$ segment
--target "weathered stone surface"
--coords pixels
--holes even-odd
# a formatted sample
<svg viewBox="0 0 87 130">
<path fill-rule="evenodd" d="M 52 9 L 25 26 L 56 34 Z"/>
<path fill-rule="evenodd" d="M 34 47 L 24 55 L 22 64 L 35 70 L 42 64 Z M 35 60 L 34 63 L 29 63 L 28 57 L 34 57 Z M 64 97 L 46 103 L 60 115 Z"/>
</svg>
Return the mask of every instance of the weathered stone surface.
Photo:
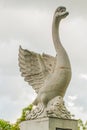
<svg viewBox="0 0 87 130">
<path fill-rule="evenodd" d="M 77 130 L 77 121 L 75 120 L 62 119 L 54 118 L 38 118 L 40 119 L 33 120 L 25 121 L 20 124 L 20 130 L 58 130 L 58 128 L 61 128 L 59 130 Z"/>
<path fill-rule="evenodd" d="M 26 120 L 31 120 L 36 118 L 45 117 L 55 117 L 63 119 L 71 119 L 72 117 L 72 116 L 65 106 L 63 99 L 61 96 L 58 96 L 49 101 L 46 108 L 44 108 L 43 104 L 38 104 L 38 106 L 34 109 L 31 111 L 27 112 L 26 116 Z"/>
</svg>

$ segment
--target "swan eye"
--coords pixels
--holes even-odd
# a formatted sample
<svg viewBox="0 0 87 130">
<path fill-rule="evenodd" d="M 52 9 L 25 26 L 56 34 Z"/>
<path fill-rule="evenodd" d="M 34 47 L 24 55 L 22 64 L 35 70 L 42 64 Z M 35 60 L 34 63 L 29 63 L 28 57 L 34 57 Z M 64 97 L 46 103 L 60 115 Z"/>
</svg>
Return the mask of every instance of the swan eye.
<svg viewBox="0 0 87 130">
<path fill-rule="evenodd" d="M 63 8 L 62 7 L 61 12 L 65 12 L 65 9 Z"/>
</svg>

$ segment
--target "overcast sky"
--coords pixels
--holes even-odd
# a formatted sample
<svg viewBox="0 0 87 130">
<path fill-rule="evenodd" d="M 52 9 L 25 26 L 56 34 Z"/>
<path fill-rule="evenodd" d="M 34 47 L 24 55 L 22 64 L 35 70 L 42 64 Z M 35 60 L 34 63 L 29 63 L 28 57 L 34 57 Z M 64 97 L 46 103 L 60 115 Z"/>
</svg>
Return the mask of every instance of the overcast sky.
<svg viewBox="0 0 87 130">
<path fill-rule="evenodd" d="M 87 120 L 87 68 L 87 0 L 0 0 L 0 118 L 14 122 L 20 117 L 22 108 L 23 108 L 30 104 L 34 99 L 36 95 L 34 91 L 24 80 L 20 75 L 18 64 L 18 51 L 19 45 L 22 45 L 22 47 L 36 52 L 40 53 L 44 52 L 49 54 L 55 56 L 55 52 L 52 40 L 51 32 L 52 28 L 51 28 L 53 16 L 53 14 L 56 8 L 61 5 L 66 7 L 69 12 L 69 16 L 61 22 L 60 27 L 60 33 L 61 41 L 63 45 L 66 49 L 70 58 L 71 63 L 72 67 L 72 78 L 65 97 L 64 99 L 66 105 L 71 112 L 73 114 L 74 114 L 76 119 L 80 118 L 84 120 Z"/>
</svg>

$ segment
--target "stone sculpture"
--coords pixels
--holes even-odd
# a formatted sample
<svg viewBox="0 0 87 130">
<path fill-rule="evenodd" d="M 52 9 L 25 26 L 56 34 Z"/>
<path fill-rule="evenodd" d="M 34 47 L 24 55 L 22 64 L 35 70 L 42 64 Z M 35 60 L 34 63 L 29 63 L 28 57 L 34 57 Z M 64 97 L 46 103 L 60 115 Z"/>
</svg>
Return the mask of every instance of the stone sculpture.
<svg viewBox="0 0 87 130">
<path fill-rule="evenodd" d="M 55 12 L 53 17 L 52 30 L 52 34 L 54 46 L 56 51 L 56 55 L 55 57 L 45 54 L 40 55 L 40 54 L 30 51 L 22 49 L 20 46 L 19 51 L 19 64 L 20 70 L 22 75 L 25 79 L 33 88 L 36 92 L 37 93 L 37 97 L 36 98 L 32 104 L 37 106 L 36 107 L 36 108 L 30 112 L 27 113 L 26 117 L 27 121 L 29 119 L 33 119 L 45 116 L 51 116 L 61 118 L 71 118 L 71 116 L 64 104 L 63 98 L 65 94 L 67 88 L 71 79 L 71 67 L 70 63 L 69 58 L 64 48 L 61 43 L 59 36 L 59 25 L 60 21 L 64 18 L 69 14 L 66 10 L 66 8 L 61 6 L 62 7 L 58 7 Z"/>
</svg>

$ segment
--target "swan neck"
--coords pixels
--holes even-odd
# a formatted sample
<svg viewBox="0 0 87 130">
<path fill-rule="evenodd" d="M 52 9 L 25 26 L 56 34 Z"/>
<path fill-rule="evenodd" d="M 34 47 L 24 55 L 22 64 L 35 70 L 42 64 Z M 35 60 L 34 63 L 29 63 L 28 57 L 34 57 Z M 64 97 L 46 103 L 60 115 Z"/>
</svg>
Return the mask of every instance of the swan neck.
<svg viewBox="0 0 87 130">
<path fill-rule="evenodd" d="M 53 18 L 55 19 L 53 19 L 52 30 L 52 34 L 54 46 L 56 51 L 58 51 L 61 46 L 62 48 L 62 45 L 60 41 L 59 31 L 60 19 Z"/>
<path fill-rule="evenodd" d="M 60 41 L 59 32 L 59 28 L 60 20 L 57 18 L 56 20 L 55 16 L 53 20 L 52 31 L 53 41 L 54 45 L 57 55 L 57 59 L 58 63 L 57 61 L 57 66 L 66 67 L 71 68 L 71 67 L 68 55 L 66 51 L 62 45 Z"/>
</svg>

